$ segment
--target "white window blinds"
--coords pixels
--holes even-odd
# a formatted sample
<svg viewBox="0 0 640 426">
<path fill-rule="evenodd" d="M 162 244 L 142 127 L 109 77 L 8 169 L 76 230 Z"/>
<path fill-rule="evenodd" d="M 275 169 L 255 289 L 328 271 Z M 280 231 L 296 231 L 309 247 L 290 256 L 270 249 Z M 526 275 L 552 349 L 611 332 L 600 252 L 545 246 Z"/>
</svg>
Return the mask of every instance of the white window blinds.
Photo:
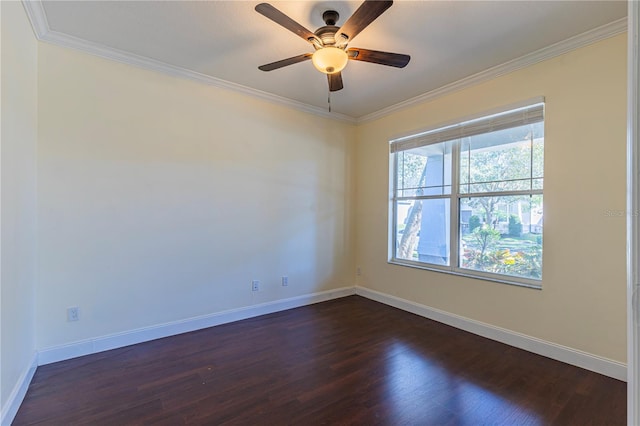
<svg viewBox="0 0 640 426">
<path fill-rule="evenodd" d="M 537 103 L 532 105 L 496 114 L 483 118 L 466 121 L 451 126 L 447 126 L 420 133 L 416 135 L 398 139 L 391 141 L 390 149 L 392 153 L 403 151 L 436 143 L 444 142 L 472 136 L 539 122 L 544 121 L 544 103 Z"/>
</svg>

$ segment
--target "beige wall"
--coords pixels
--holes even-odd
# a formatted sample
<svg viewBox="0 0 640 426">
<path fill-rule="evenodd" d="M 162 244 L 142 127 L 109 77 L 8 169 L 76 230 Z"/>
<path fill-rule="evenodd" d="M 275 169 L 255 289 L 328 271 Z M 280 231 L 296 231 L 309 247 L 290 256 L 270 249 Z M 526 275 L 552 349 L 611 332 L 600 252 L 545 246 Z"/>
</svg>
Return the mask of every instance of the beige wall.
<svg viewBox="0 0 640 426">
<path fill-rule="evenodd" d="M 625 271 L 625 217 L 607 217 L 607 211 L 625 211 L 626 65 L 626 36 L 621 35 L 501 77 L 359 126 L 356 149 L 356 262 L 362 269 L 359 285 L 449 312 L 614 360 L 624 362 L 626 358 Z M 537 96 L 546 97 L 545 144 L 545 217 L 543 290 L 535 290 L 388 264 L 387 242 L 389 185 L 389 138 L 531 98 Z"/>
<path fill-rule="evenodd" d="M 353 126 L 285 108 L 221 89 L 136 68 L 46 44 L 39 45 L 39 137 L 38 156 L 39 282 L 37 296 L 37 343 L 39 349 L 81 340 L 284 298 L 353 285 L 353 252 L 350 223 L 352 196 L 350 164 L 354 133 Z M 80 322 L 66 323 L 65 312 L 68 306 L 80 306 Z M 251 279 L 261 280 L 261 291 L 251 292 Z M 289 276 L 289 287 L 281 287 L 282 275 Z"/>
<path fill-rule="evenodd" d="M 5 413 L 8 399 L 20 376 L 26 373 L 35 353 L 35 304 L 34 300 L 36 251 L 36 169 L 37 119 L 37 43 L 21 2 L 0 2 L 1 16 L 1 129 L 0 144 L 1 244 L 0 283 L 1 291 L 0 324 L 0 405 Z"/>
<path fill-rule="evenodd" d="M 480 321 L 618 361 L 625 361 L 625 217 L 607 217 L 606 211 L 625 210 L 625 39 L 622 35 L 357 127 L 285 108 L 224 90 L 124 65 L 48 44 L 36 45 L 20 3 L 2 3 L 2 376 L 2 405 L 35 350 L 143 327 L 354 284 L 355 264 L 363 268 L 357 284 Z M 389 138 L 537 96 L 546 96 L 544 289 L 540 291 L 387 264 Z M 81 321 L 66 323 L 65 311 L 68 306 L 80 306 Z M 251 279 L 261 279 L 261 292 L 250 292 Z M 289 287 L 280 286 L 280 276 L 289 276 Z"/>
</svg>

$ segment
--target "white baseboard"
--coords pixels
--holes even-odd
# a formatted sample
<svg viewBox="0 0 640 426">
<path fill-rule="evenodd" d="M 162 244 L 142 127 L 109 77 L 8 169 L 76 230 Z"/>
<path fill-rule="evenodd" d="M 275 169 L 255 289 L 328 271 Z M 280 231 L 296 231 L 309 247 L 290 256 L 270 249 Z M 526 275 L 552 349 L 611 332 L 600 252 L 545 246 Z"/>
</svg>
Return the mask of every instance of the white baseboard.
<svg viewBox="0 0 640 426">
<path fill-rule="evenodd" d="M 345 287 L 336 289 L 289 298 L 210 314 L 113 334 L 42 349 L 38 353 L 38 366 L 117 348 L 184 333 L 245 319 L 299 307 L 355 294 L 355 287 Z"/>
<path fill-rule="evenodd" d="M 356 294 L 445 324 L 512 346 L 553 359 L 576 366 L 623 381 L 627 381 L 627 371 L 626 364 L 554 343 L 481 322 L 430 307 L 397 297 L 362 287 L 356 287 Z"/>
<path fill-rule="evenodd" d="M 12 423 L 25 396 L 28 388 L 35 373 L 37 366 L 37 354 L 35 351 L 27 367 L 20 376 L 6 402 L 1 410 L 0 421 L 0 425 L 4 426 L 8 426 Z"/>
<path fill-rule="evenodd" d="M 344 287 L 216 313 L 80 341 L 65 345 L 44 348 L 34 355 L 28 367 L 17 382 L 0 415 L 0 425 L 7 426 L 11 424 L 24 398 L 37 366 L 166 337 L 267 314 L 290 309 L 356 294 L 472 333 L 563 362 L 596 372 L 626 382 L 626 365 L 622 363 L 533 337 L 443 311 L 390 295 L 362 287 Z"/>
</svg>

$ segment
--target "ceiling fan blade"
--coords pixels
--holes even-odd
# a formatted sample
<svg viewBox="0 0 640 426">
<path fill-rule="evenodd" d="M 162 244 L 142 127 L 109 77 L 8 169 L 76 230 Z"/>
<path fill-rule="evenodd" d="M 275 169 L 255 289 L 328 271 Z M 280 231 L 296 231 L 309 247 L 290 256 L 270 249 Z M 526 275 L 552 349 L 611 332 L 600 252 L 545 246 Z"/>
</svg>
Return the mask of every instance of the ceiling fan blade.
<svg viewBox="0 0 640 426">
<path fill-rule="evenodd" d="M 343 84 L 342 77 L 340 72 L 332 74 L 327 74 L 329 86 L 329 90 L 332 92 L 337 91 L 343 89 Z"/>
<path fill-rule="evenodd" d="M 306 53 L 301 55 L 281 60 L 267 64 L 259 66 L 258 68 L 263 71 L 270 71 L 281 68 L 286 66 L 295 64 L 306 60 L 311 59 L 312 55 L 311 53 Z"/>
<path fill-rule="evenodd" d="M 314 33 L 310 31 L 268 3 L 260 3 L 255 8 L 256 11 L 266 17 L 294 33 L 305 40 L 311 42 L 318 39 L 317 38 Z"/>
<path fill-rule="evenodd" d="M 374 63 L 401 68 L 405 67 L 409 63 L 410 59 L 409 55 L 393 53 L 357 48 L 351 48 L 347 50 L 348 58 L 352 60 L 364 61 Z"/>
<path fill-rule="evenodd" d="M 335 35 L 336 42 L 340 45 L 350 42 L 365 28 L 376 19 L 393 4 L 392 0 L 381 1 L 375 0 L 366 0 L 341 27 Z"/>
</svg>

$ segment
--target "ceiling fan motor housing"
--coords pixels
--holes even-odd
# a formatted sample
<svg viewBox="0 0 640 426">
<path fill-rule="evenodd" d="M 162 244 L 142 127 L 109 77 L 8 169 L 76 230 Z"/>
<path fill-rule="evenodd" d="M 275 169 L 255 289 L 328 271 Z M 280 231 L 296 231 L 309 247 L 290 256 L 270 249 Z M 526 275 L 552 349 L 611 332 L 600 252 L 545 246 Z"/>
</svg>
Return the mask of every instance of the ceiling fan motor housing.
<svg viewBox="0 0 640 426">
<path fill-rule="evenodd" d="M 335 35 L 340 27 L 335 25 L 339 17 L 338 11 L 332 10 L 328 10 L 323 13 L 322 17 L 326 24 L 326 25 L 317 29 L 314 33 L 322 42 L 322 46 L 313 45 L 316 50 L 326 46 L 333 46 L 336 44 Z"/>
<path fill-rule="evenodd" d="M 313 33 L 322 41 L 322 47 L 328 46 L 332 46 L 336 44 L 335 37 L 334 37 L 336 33 L 339 29 L 339 27 L 332 25 L 328 25 L 319 28 Z M 316 50 L 322 48 L 319 46 L 315 46 Z"/>
</svg>

